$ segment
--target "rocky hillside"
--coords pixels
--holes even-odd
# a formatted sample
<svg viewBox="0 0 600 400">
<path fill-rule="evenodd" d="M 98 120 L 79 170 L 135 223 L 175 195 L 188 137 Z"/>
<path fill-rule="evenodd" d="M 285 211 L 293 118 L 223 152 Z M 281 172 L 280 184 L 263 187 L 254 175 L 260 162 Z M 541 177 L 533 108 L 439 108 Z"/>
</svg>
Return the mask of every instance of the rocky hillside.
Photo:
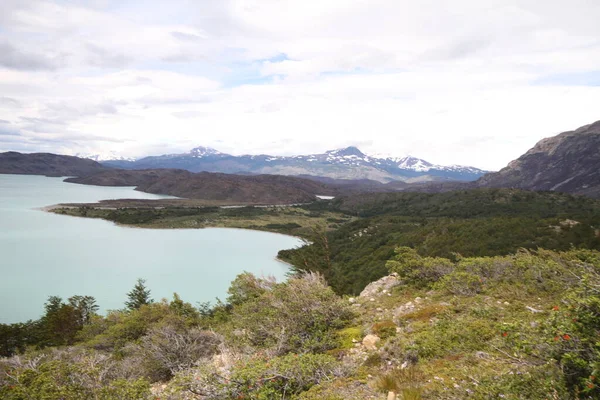
<svg viewBox="0 0 600 400">
<path fill-rule="evenodd" d="M 35 175 L 58 176 L 78 176 L 83 177 L 110 169 L 92 160 L 70 156 L 59 155 L 47 153 L 42 153 L 24 154 L 16 152 L 7 152 L 5 153 L 0 153 L 0 173 L 5 174 L 22 174 Z"/>
<path fill-rule="evenodd" d="M 304 179 L 291 177 L 266 175 L 252 176 L 245 176 L 211 173 L 193 173 L 184 170 L 168 169 L 146 170 L 135 171 L 131 170 L 118 170 L 114 169 L 84 178 L 67 179 L 67 182 L 104 186 L 136 186 L 137 190 L 149 193 L 170 195 L 192 199 L 234 201 L 247 203 L 268 204 L 285 204 L 311 202 L 315 200 L 315 195 L 332 195 L 336 193 L 335 189 L 321 183 Z"/>
<path fill-rule="evenodd" d="M 483 187 L 501 187 L 516 188 L 541 191 L 558 191 L 585 195 L 593 197 L 600 197 L 600 121 L 584 126 L 574 131 L 565 132 L 553 137 L 543 139 L 521 157 L 511 162 L 507 167 L 496 173 L 490 173 L 478 180 L 477 185 Z"/>
<path fill-rule="evenodd" d="M 287 157 L 264 155 L 254 155 L 232 156 L 207 147 L 198 147 L 187 153 L 147 157 L 134 161 L 113 160 L 104 162 L 110 166 L 129 169 L 172 168 L 185 169 L 194 172 L 216 172 L 240 174 L 270 174 L 300 176 L 305 175 L 351 180 L 361 180 L 366 179 L 386 183 L 392 181 L 419 182 L 456 180 L 461 181 L 473 181 L 483 175 L 486 171 L 471 167 L 459 166 L 445 166 L 435 165 L 424 160 L 413 157 L 378 157 L 366 155 L 357 148 L 352 147 L 328 151 L 322 154 L 303 155 Z"/>
</svg>

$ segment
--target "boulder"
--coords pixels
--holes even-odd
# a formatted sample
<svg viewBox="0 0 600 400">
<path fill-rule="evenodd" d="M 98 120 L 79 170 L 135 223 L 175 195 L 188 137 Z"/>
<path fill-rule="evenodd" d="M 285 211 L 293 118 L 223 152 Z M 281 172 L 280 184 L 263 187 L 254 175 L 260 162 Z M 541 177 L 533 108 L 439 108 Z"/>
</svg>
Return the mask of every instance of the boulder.
<svg viewBox="0 0 600 400">
<path fill-rule="evenodd" d="M 391 276 L 386 276 L 376 281 L 372 282 L 361 292 L 359 297 L 368 297 L 379 296 L 388 293 L 390 289 L 400 284 L 398 277 L 394 275 L 389 275 Z"/>
<path fill-rule="evenodd" d="M 364 347 L 368 350 L 375 350 L 377 349 L 376 344 L 381 340 L 378 336 L 371 334 L 369 334 L 363 338 L 362 343 Z"/>
</svg>

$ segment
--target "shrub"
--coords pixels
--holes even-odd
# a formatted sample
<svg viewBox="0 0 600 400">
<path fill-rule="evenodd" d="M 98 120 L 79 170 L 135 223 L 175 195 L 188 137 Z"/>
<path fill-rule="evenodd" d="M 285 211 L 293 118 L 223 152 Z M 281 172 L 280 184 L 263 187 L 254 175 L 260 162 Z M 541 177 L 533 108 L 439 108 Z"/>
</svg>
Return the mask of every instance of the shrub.
<svg viewBox="0 0 600 400">
<path fill-rule="evenodd" d="M 6 359 L 0 362 L 0 399 L 7 400 L 38 399 L 51 400 L 102 400 L 125 399 L 145 399 L 150 395 L 149 384 L 145 379 L 126 380 L 118 375 L 117 362 L 113 357 L 93 351 L 72 347 L 67 349 L 54 350 Z"/>
<path fill-rule="evenodd" d="M 332 356 L 318 354 L 289 354 L 284 356 L 272 358 L 256 357 L 248 358 L 234 364 L 229 374 L 219 372 L 211 365 L 207 363 L 192 371 L 184 371 L 176 375 L 170 385 L 172 391 L 178 391 L 185 390 L 202 396 L 205 400 L 239 399 L 243 398 L 261 400 L 292 398 L 316 385 L 346 376 L 351 372 Z"/>
<path fill-rule="evenodd" d="M 248 272 L 241 273 L 231 283 L 228 291 L 227 303 L 231 305 L 239 305 L 248 301 L 259 298 L 262 294 L 271 289 L 275 284 L 274 279 L 261 279 Z"/>
<path fill-rule="evenodd" d="M 235 328 L 245 333 L 243 337 L 248 344 L 269 349 L 275 354 L 281 355 L 290 352 L 306 353 L 311 352 L 322 352 L 333 349 L 339 346 L 338 330 L 345 327 L 353 316 L 350 306 L 331 290 L 320 275 L 313 273 L 290 279 L 287 283 L 278 284 L 258 297 L 233 308 L 232 322 Z"/>
<path fill-rule="evenodd" d="M 565 374 L 567 386 L 572 393 L 580 392 L 594 398 L 600 397 L 600 390 L 597 379 L 600 372 L 600 274 L 598 274 L 596 266 L 589 265 L 587 274 L 581 276 L 581 288 L 571 291 L 562 304 L 555 306 L 544 330 L 552 351 L 552 355 L 559 363 Z"/>
<path fill-rule="evenodd" d="M 147 374 L 154 380 L 168 379 L 177 372 L 191 367 L 201 359 L 211 357 L 216 351 L 221 339 L 214 333 L 194 328 L 187 330 L 178 329 L 172 325 L 165 325 L 152 328 L 139 342 L 137 358 L 154 374 Z"/>
<path fill-rule="evenodd" d="M 251 396 L 249 398 L 266 399 L 280 398 L 283 394 L 292 395 L 301 393 L 322 382 L 338 377 L 344 376 L 348 373 L 339 362 L 330 356 L 317 354 L 290 354 L 270 360 L 252 360 L 235 367 L 230 379 L 238 383 L 233 394 Z"/>
<path fill-rule="evenodd" d="M 428 287 L 435 282 L 452 271 L 455 265 L 448 259 L 436 257 L 421 257 L 415 250 L 408 247 L 398 247 L 395 251 L 395 256 L 385 264 L 390 273 L 397 273 L 402 280 L 407 284 L 417 287 Z"/>
<path fill-rule="evenodd" d="M 455 271 L 441 278 L 438 282 L 434 284 L 433 288 L 437 290 L 444 291 L 455 295 L 472 296 L 481 292 L 482 288 L 482 279 L 478 276 L 468 272 L 459 271 Z"/>
</svg>

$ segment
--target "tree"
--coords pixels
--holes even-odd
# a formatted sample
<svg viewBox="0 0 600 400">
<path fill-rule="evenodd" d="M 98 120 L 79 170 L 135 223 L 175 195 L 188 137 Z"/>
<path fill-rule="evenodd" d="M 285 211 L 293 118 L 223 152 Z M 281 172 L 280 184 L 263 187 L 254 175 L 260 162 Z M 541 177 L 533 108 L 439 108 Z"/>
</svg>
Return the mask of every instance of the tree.
<svg viewBox="0 0 600 400">
<path fill-rule="evenodd" d="M 138 309 L 143 305 L 149 304 L 154 301 L 150 298 L 150 290 L 146 288 L 145 284 L 145 280 L 139 278 L 137 282 L 133 289 L 127 295 L 129 300 L 125 304 L 127 308 L 131 310 Z"/>
<path fill-rule="evenodd" d="M 77 311 L 78 317 L 78 322 L 81 327 L 90 323 L 92 316 L 95 315 L 99 308 L 94 297 L 90 296 L 85 296 L 77 295 L 68 299 L 69 305 L 73 307 Z"/>
<path fill-rule="evenodd" d="M 45 339 L 44 345 L 56 346 L 74 343 L 76 333 L 82 327 L 79 323 L 80 319 L 80 315 L 77 309 L 72 305 L 63 303 L 62 299 L 57 296 L 50 296 L 44 306 L 46 311 L 45 315 L 40 319 L 43 327 Z"/>
</svg>

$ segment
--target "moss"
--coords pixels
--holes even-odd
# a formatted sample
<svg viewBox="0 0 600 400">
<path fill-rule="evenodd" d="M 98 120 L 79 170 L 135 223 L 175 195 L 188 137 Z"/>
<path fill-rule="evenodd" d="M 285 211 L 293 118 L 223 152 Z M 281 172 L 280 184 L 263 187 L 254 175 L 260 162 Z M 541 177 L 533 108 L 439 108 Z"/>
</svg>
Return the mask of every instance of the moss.
<svg viewBox="0 0 600 400">
<path fill-rule="evenodd" d="M 340 339 L 340 349 L 350 349 L 355 347 L 355 343 L 360 341 L 363 335 L 363 331 L 361 327 L 349 327 L 338 331 L 338 335 Z"/>
</svg>

